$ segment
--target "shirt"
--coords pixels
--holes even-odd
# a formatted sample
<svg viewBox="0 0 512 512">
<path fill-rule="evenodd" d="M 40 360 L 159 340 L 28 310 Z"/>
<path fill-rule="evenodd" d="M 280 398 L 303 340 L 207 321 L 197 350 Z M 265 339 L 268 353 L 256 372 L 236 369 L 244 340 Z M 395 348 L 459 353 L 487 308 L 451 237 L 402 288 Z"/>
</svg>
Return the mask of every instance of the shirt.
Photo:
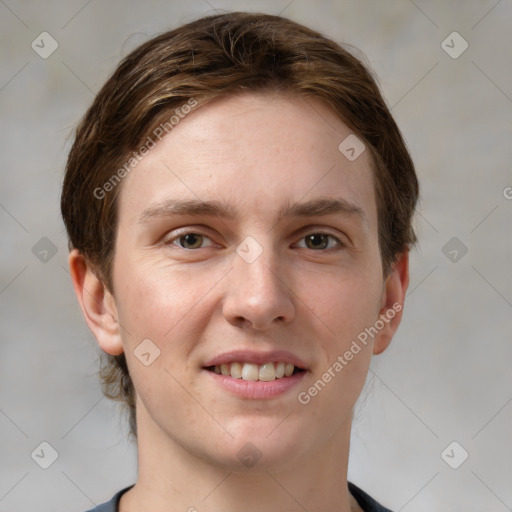
<svg viewBox="0 0 512 512">
<path fill-rule="evenodd" d="M 348 482 L 348 487 L 351 494 L 352 494 L 359 505 L 365 512 L 391 512 L 389 509 L 382 506 L 370 496 L 351 482 Z M 116 493 L 111 500 L 88 511 L 89 512 L 118 512 L 118 506 L 122 495 L 134 486 L 133 485 Z"/>
</svg>

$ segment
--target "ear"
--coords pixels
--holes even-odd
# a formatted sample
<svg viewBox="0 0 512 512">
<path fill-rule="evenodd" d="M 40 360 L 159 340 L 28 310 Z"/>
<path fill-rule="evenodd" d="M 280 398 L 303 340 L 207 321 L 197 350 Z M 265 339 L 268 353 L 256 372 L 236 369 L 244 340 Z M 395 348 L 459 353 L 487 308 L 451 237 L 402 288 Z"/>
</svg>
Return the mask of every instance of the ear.
<svg viewBox="0 0 512 512">
<path fill-rule="evenodd" d="M 403 309 L 406 292 L 409 284 L 409 252 L 407 251 L 398 256 L 397 260 L 391 265 L 391 270 L 384 283 L 381 302 L 381 308 L 379 312 L 379 318 L 384 324 L 384 326 L 375 337 L 373 351 L 375 355 L 382 353 L 389 345 L 393 336 L 397 330 L 402 318 Z"/>
<path fill-rule="evenodd" d="M 86 262 L 85 257 L 74 248 L 70 253 L 68 259 L 74 290 L 86 321 L 90 329 L 96 338 L 102 350 L 111 355 L 118 355 L 123 352 L 120 331 L 114 297 L 94 272 L 91 266 Z"/>
</svg>

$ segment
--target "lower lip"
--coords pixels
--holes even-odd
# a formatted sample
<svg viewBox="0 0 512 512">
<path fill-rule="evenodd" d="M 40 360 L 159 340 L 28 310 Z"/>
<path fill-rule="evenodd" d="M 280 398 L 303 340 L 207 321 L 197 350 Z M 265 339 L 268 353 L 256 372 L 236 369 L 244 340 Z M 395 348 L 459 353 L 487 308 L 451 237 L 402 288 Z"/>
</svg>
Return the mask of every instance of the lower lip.
<svg viewBox="0 0 512 512">
<path fill-rule="evenodd" d="M 285 377 L 271 381 L 250 381 L 242 379 L 237 379 L 219 374 L 208 370 L 204 370 L 213 378 L 215 382 L 230 392 L 242 398 L 256 400 L 273 398 L 284 394 L 300 383 L 306 374 L 306 371 L 299 372 L 289 377 Z"/>
</svg>

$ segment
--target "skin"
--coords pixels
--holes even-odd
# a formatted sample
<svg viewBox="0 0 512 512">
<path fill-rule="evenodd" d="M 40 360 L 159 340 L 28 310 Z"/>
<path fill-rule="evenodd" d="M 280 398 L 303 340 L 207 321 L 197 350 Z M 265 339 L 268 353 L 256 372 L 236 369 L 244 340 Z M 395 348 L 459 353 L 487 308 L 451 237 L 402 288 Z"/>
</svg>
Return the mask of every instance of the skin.
<svg viewBox="0 0 512 512">
<path fill-rule="evenodd" d="M 408 283 L 408 253 L 401 254 L 388 276 L 383 276 L 378 244 L 377 213 L 369 151 L 365 151 L 352 163 L 337 148 L 351 130 L 322 103 L 293 96 L 248 93 L 215 101 L 192 112 L 175 127 L 122 182 L 111 294 L 75 249 L 69 259 L 74 287 L 87 323 L 104 351 L 113 355 L 125 352 L 137 395 L 139 474 L 137 484 L 121 499 L 120 510 L 185 511 L 193 507 L 201 511 L 351 511 L 360 510 L 346 485 L 352 411 L 364 384 L 372 355 L 386 350 L 401 320 L 400 310 L 306 406 L 298 403 L 297 394 L 310 388 L 363 331 L 394 305 L 403 303 Z M 203 367 L 207 359 L 238 348 L 259 351 L 288 350 L 307 363 L 307 372 L 300 384 L 278 397 L 261 400 L 242 399 L 219 387 Z M 215 200 L 231 204 L 235 215 L 230 219 L 204 215 L 153 215 L 145 222 L 138 221 L 145 210 L 170 199 Z M 288 203 L 312 201 L 321 198 L 341 198 L 359 207 L 363 216 L 343 212 L 278 219 L 277 212 Z M 134 351 L 143 339 L 151 339 L 161 354 L 147 367 L 135 357 Z M 249 264 L 235 250 L 248 235 L 257 240 L 263 252 Z M 245 467 L 237 453 L 249 441 L 262 456 L 254 467 Z M 332 235 L 309 244 L 307 236 L 316 233 Z M 184 231 L 204 236 L 183 239 Z"/>
</svg>

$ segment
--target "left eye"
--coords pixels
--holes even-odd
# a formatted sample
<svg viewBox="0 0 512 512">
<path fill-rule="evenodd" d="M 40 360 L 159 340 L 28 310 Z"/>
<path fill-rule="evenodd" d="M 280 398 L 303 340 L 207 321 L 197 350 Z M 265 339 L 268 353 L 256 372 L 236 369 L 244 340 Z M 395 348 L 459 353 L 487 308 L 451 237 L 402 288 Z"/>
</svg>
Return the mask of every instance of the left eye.
<svg viewBox="0 0 512 512">
<path fill-rule="evenodd" d="M 305 245 L 297 245 L 300 247 L 304 247 L 309 249 L 318 250 L 318 249 L 322 250 L 332 248 L 338 246 L 342 246 L 342 244 L 339 239 L 338 239 L 332 235 L 324 233 L 312 233 L 300 239 L 305 241 Z M 330 243 L 330 240 L 335 242 L 334 244 Z"/>
<path fill-rule="evenodd" d="M 181 248 L 188 249 L 194 249 L 201 248 L 204 240 L 208 240 L 211 242 L 210 238 L 203 235 L 196 233 L 190 232 L 179 236 L 172 240 L 170 244 L 175 245 L 177 242 Z"/>
</svg>

